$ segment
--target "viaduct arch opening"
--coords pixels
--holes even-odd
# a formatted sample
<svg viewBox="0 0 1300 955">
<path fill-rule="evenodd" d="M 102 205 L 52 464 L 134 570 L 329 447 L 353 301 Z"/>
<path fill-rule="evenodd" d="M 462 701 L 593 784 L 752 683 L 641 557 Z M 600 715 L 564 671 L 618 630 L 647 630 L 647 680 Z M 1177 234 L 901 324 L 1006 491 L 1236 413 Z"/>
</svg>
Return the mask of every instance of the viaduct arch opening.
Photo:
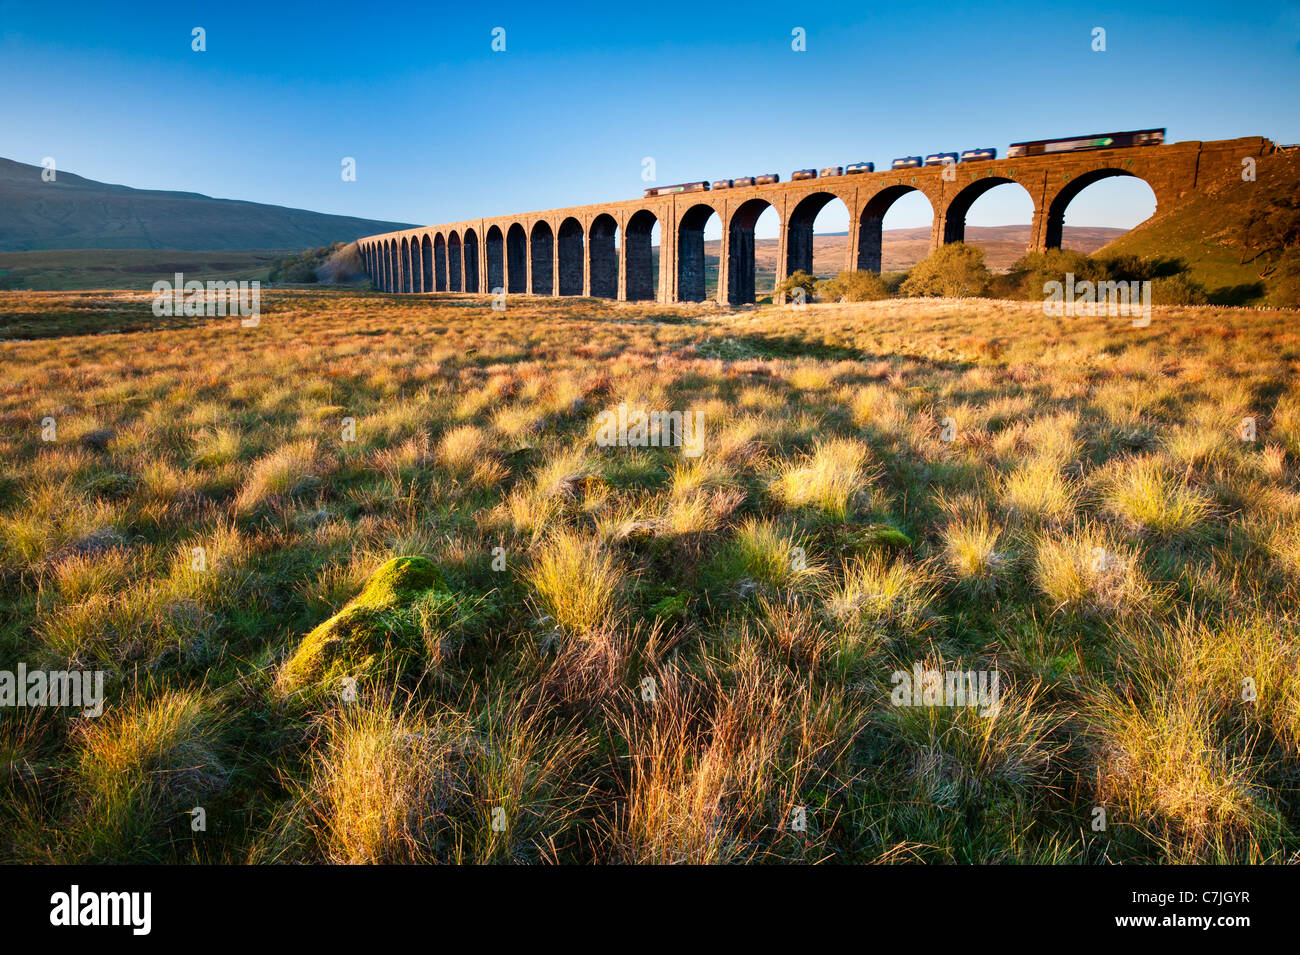
<svg viewBox="0 0 1300 955">
<path fill-rule="evenodd" d="M 554 234 L 549 224 L 542 219 L 534 225 L 531 232 L 529 244 L 530 248 L 532 276 L 531 294 L 551 296 L 555 294 L 554 275 Z"/>
<path fill-rule="evenodd" d="M 628 219 L 626 230 L 624 257 L 626 269 L 626 299 L 630 301 L 656 300 L 657 276 L 652 237 L 659 226 L 658 218 L 648 210 L 639 210 Z"/>
<path fill-rule="evenodd" d="M 1026 224 L 1030 224 L 1036 211 L 1032 197 L 1025 187 L 1014 179 L 998 176 L 986 176 L 972 182 L 956 194 L 947 206 L 944 223 L 943 243 L 967 242 L 966 232 L 967 222 L 972 206 L 981 198 L 998 187 L 1011 185 L 1016 186 L 1015 190 L 1004 190 L 1003 201 L 997 215 L 997 220 L 978 224 L 983 225 L 1000 225 L 1011 224 L 1005 220 L 1023 220 Z M 966 244 L 981 245 L 977 240 Z M 1026 244 L 1032 243 L 1032 236 Z"/>
<path fill-rule="evenodd" d="M 506 239 L 506 251 L 508 270 L 508 293 L 526 294 L 528 290 L 527 273 L 528 264 L 527 235 L 522 225 L 515 223 L 509 227 Z"/>
<path fill-rule="evenodd" d="M 472 229 L 466 229 L 463 240 L 464 274 L 464 291 L 471 293 L 479 293 L 479 261 L 478 240 L 476 232 Z"/>
<path fill-rule="evenodd" d="M 430 237 L 427 233 L 422 237 L 421 246 L 421 251 L 423 282 L 423 291 L 428 292 L 433 292 L 435 288 L 433 261 L 433 245 Z"/>
<path fill-rule="evenodd" d="M 823 257 L 820 274 L 815 265 L 815 226 L 824 209 L 838 221 L 847 222 L 848 216 L 847 206 L 832 192 L 815 192 L 803 198 L 790 213 L 787 235 L 786 275 L 801 271 L 821 277 L 826 277 L 846 268 L 846 249 L 840 248 Z"/>
<path fill-rule="evenodd" d="M 504 269 L 504 239 L 501 228 L 494 225 L 488 228 L 485 238 L 486 271 L 487 284 L 486 291 L 495 294 L 498 289 L 505 290 Z"/>
<path fill-rule="evenodd" d="M 1149 183 L 1144 179 L 1124 169 L 1105 168 L 1090 171 L 1071 180 L 1049 201 L 1045 225 L 1044 244 L 1049 249 L 1068 247 L 1069 243 L 1065 236 L 1065 226 L 1070 223 L 1078 226 L 1123 225 L 1132 228 L 1154 215 L 1159 202 Z M 1112 211 L 1106 214 L 1103 221 L 1090 221 L 1086 206 L 1099 202 L 1111 210 L 1122 209 L 1119 213 Z M 1074 203 L 1080 194 L 1090 190 L 1089 203 Z"/>
<path fill-rule="evenodd" d="M 858 224 L 858 256 L 855 269 L 879 273 L 884 270 L 883 246 L 883 234 L 886 217 L 893 212 L 896 218 L 905 217 L 909 222 L 922 217 L 921 206 L 929 210 L 931 226 L 933 222 L 933 207 L 928 195 L 913 186 L 900 184 L 887 187 L 874 195 L 863 205 Z"/>
<path fill-rule="evenodd" d="M 462 244 L 459 234 L 454 230 L 449 233 L 447 247 L 448 271 L 448 290 L 452 292 L 462 292 Z"/>
<path fill-rule="evenodd" d="M 437 233 L 434 242 L 435 276 L 435 290 L 439 292 L 447 292 L 447 254 L 446 237 L 441 233 Z"/>
<path fill-rule="evenodd" d="M 767 200 L 755 198 L 745 202 L 733 212 L 728 229 L 728 302 L 733 305 L 750 304 L 756 302 L 756 285 L 757 261 L 755 240 L 756 226 L 760 218 L 770 211 L 774 219 L 776 215 L 775 207 Z"/>
<path fill-rule="evenodd" d="M 560 224 L 557 237 L 559 296 L 582 295 L 584 290 L 584 236 L 582 226 L 576 218 L 567 217 Z"/>
<path fill-rule="evenodd" d="M 618 228 L 616 220 L 606 212 L 594 218 L 589 228 L 587 246 L 590 281 L 590 293 L 593 297 L 614 298 L 618 296 L 619 273 L 618 250 L 617 246 Z"/>
<path fill-rule="evenodd" d="M 709 223 L 717 214 L 711 205 L 699 203 L 687 210 L 680 219 L 678 230 L 678 299 L 682 301 L 704 301 L 707 296 L 707 278 L 704 231 Z"/>
</svg>

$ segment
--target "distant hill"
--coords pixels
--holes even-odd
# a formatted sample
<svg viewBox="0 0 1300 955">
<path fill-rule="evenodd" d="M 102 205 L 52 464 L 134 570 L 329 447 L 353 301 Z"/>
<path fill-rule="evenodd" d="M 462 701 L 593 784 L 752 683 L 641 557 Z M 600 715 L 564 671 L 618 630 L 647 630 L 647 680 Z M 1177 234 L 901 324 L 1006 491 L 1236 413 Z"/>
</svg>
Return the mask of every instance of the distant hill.
<svg viewBox="0 0 1300 955">
<path fill-rule="evenodd" d="M 207 250 L 304 249 L 412 226 L 407 224 L 340 216 L 245 201 L 214 198 L 195 193 L 140 189 L 101 183 L 59 169 L 55 182 L 43 182 L 40 167 L 0 158 L 0 252 L 63 249 Z"/>
</svg>

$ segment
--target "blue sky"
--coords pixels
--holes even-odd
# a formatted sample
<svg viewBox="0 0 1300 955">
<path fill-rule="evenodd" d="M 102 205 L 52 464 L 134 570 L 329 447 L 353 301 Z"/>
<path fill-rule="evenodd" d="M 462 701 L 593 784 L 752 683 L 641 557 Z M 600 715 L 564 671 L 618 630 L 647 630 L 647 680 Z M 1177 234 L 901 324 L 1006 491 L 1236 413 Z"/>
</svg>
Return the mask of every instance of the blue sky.
<svg viewBox="0 0 1300 955">
<path fill-rule="evenodd" d="M 818 2 L 806 5 L 407 3 L 34 4 L 0 0 L 0 156 L 35 164 L 50 155 L 67 172 L 137 187 L 175 189 L 381 219 L 429 223 L 626 198 L 640 194 L 643 157 L 654 157 L 659 184 L 870 160 L 883 165 L 898 155 L 1006 144 L 1030 138 L 1164 126 L 1172 140 L 1264 135 L 1286 143 L 1300 141 L 1300 5 L 1293 3 L 1044 4 L 981 2 L 955 6 Z M 1112 179 L 1085 192 L 1071 209 L 1069 224 L 1130 226 L 1149 214 L 1153 201 L 1142 183 Z M 973 207 L 969 223 L 982 226 L 1028 221 L 1030 201 L 1015 185 L 995 189 Z M 930 212 L 924 202 L 898 204 L 886 227 L 926 224 Z M 340 177 L 342 157 L 356 158 L 357 181 Z M 206 29 L 206 53 L 190 49 L 195 26 Z M 1092 51 L 1093 27 L 1106 29 L 1106 52 Z M 495 27 L 505 28 L 505 53 L 490 49 Z M 806 30 L 806 51 L 791 49 L 795 27 Z M 828 210 L 818 231 L 844 228 Z"/>
</svg>

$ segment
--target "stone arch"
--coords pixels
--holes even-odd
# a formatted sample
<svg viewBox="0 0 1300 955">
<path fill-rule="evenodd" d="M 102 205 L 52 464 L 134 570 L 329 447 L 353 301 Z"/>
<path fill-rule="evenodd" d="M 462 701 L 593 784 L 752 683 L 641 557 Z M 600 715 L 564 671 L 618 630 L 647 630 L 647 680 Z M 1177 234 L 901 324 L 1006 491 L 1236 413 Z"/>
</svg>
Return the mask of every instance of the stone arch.
<svg viewBox="0 0 1300 955">
<path fill-rule="evenodd" d="M 433 245 L 429 234 L 425 233 L 422 237 L 421 244 L 421 254 L 423 281 L 423 292 L 434 292 Z"/>
<path fill-rule="evenodd" d="M 617 221 L 606 212 L 596 216 L 589 227 L 587 246 L 590 293 L 593 297 L 618 298 L 619 267 L 616 240 L 618 229 Z"/>
<path fill-rule="evenodd" d="M 449 234 L 447 246 L 448 274 L 448 290 L 452 292 L 462 292 L 462 244 L 460 235 L 453 229 Z"/>
<path fill-rule="evenodd" d="M 410 251 L 407 237 L 402 237 L 400 248 L 402 280 L 400 291 L 408 293 L 412 291 L 412 278 L 410 266 Z"/>
<path fill-rule="evenodd" d="M 409 257 L 411 276 L 411 291 L 415 293 L 423 293 L 425 281 L 423 273 L 420 236 L 411 236 Z"/>
<path fill-rule="evenodd" d="M 558 295 L 582 295 L 584 290 L 584 235 L 581 223 L 575 217 L 567 217 L 560 224 L 557 236 L 558 272 Z"/>
<path fill-rule="evenodd" d="M 878 273 L 882 271 L 883 220 L 893 205 L 905 195 L 915 192 L 925 197 L 930 205 L 933 223 L 934 203 L 930 196 L 922 190 L 910 185 L 896 184 L 885 188 L 875 194 L 863 205 L 858 222 L 858 254 L 855 269 Z"/>
<path fill-rule="evenodd" d="M 540 219 L 532 228 L 529 239 L 531 266 L 531 293 L 535 295 L 555 295 L 554 270 L 554 233 L 549 223 Z"/>
<path fill-rule="evenodd" d="M 678 301 L 704 301 L 706 297 L 706 273 L 704 244 L 704 229 L 711 218 L 718 213 L 709 203 L 697 203 L 684 212 L 678 221 L 677 251 L 678 265 Z"/>
<path fill-rule="evenodd" d="M 445 236 L 439 231 L 434 238 L 434 256 L 435 290 L 439 292 L 446 292 L 448 288 L 447 267 L 447 245 Z"/>
<path fill-rule="evenodd" d="M 815 223 L 820 212 L 833 202 L 840 201 L 847 211 L 847 205 L 835 192 L 820 191 L 807 194 L 789 214 L 786 230 L 786 274 L 790 275 L 797 271 L 814 272 L 814 245 Z"/>
<path fill-rule="evenodd" d="M 478 238 L 474 229 L 468 228 L 464 232 L 463 243 L 464 273 L 464 291 L 472 293 L 479 293 L 479 259 Z"/>
<path fill-rule="evenodd" d="M 1156 209 L 1159 210 L 1159 197 L 1147 179 L 1126 169 L 1111 167 L 1094 169 L 1068 179 L 1055 194 L 1046 203 L 1046 217 L 1043 234 L 1043 246 L 1048 249 L 1060 249 L 1062 244 L 1065 213 L 1071 202 L 1088 187 L 1108 178 L 1119 177 L 1130 177 L 1145 183 L 1156 197 Z"/>
<path fill-rule="evenodd" d="M 992 175 L 979 178 L 956 193 L 948 203 L 944 212 L 943 244 L 965 241 L 966 218 L 973 203 L 986 193 L 1000 185 L 1014 184 L 1020 187 L 1033 202 L 1032 195 L 1023 184 L 1012 178 Z M 1034 216 L 1038 213 L 1037 203 L 1034 203 Z"/>
<path fill-rule="evenodd" d="M 514 223 L 509 227 L 506 238 L 507 275 L 509 284 L 508 293 L 526 294 L 528 290 L 528 243 L 527 234 L 522 224 Z"/>
<path fill-rule="evenodd" d="M 657 300 L 652 242 L 653 230 L 658 224 L 658 218 L 652 211 L 642 209 L 636 212 L 627 221 L 624 238 L 623 260 L 626 273 L 625 296 L 628 301 Z"/>
<path fill-rule="evenodd" d="M 399 256 L 400 254 L 400 248 L 396 239 L 389 241 L 390 267 L 390 284 L 389 291 L 398 293 L 401 289 L 401 277 L 402 269 Z"/>
<path fill-rule="evenodd" d="M 485 235 L 486 278 L 487 282 L 486 291 L 495 294 L 497 289 L 505 289 L 504 270 L 504 236 L 499 226 L 493 225 L 488 228 Z"/>
<path fill-rule="evenodd" d="M 764 199 L 754 198 L 743 203 L 732 214 L 728 229 L 728 261 L 727 265 L 728 285 L 728 302 L 733 305 L 750 304 L 756 302 L 755 283 L 756 262 L 754 229 L 758 218 L 769 209 L 776 209 L 773 204 Z"/>
</svg>

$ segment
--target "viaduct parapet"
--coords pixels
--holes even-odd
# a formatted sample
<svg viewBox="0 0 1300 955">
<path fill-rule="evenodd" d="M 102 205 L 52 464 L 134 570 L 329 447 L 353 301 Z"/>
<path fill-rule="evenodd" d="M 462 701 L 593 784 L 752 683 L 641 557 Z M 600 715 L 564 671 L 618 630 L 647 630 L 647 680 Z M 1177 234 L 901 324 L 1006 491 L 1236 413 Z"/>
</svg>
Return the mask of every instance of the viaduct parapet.
<svg viewBox="0 0 1300 955">
<path fill-rule="evenodd" d="M 1066 208 L 1085 187 L 1111 176 L 1132 176 L 1144 180 L 1155 193 L 1158 209 L 1243 170 L 1243 161 L 1272 153 L 1276 145 L 1261 136 L 1210 142 L 1200 141 L 965 163 L 662 196 L 472 220 L 375 235 L 357 240 L 366 270 L 381 290 L 392 292 L 478 292 L 599 297 L 622 300 L 701 301 L 705 299 L 704 227 L 715 214 L 722 224 L 717 300 L 735 305 L 755 302 L 755 222 L 768 207 L 775 209 L 780 223 L 776 282 L 799 270 L 812 272 L 813 222 L 826 204 L 838 198 L 849 211 L 850 226 L 843 268 L 880 272 L 883 218 L 894 202 L 911 191 L 923 193 L 934 211 L 929 248 L 964 240 L 967 213 L 974 201 L 995 186 L 1013 182 L 1022 185 L 1035 203 L 1028 252 L 1060 248 Z M 660 232 L 658 277 L 656 281 L 651 238 L 656 224 Z"/>
</svg>

